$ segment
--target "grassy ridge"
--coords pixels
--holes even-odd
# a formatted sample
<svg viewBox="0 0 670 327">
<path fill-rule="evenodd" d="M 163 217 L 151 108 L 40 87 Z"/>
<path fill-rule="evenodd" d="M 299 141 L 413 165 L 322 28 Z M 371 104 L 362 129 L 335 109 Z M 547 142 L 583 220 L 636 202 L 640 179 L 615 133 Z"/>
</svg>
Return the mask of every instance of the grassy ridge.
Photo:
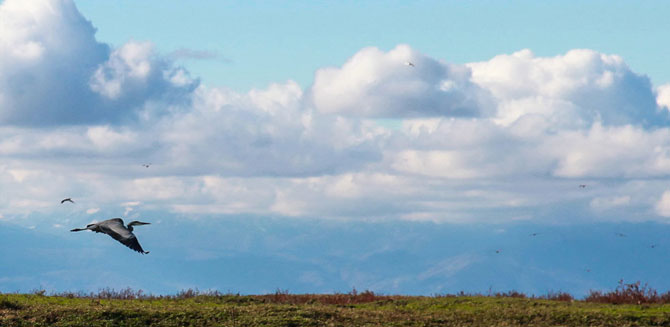
<svg viewBox="0 0 670 327">
<path fill-rule="evenodd" d="M 0 294 L 0 326 L 242 326 L 670 326 L 670 305 L 664 304 L 620 305 L 574 301 L 557 301 L 525 298 L 469 296 L 428 297 L 377 296 L 365 301 L 351 301 L 347 304 L 338 304 L 337 295 L 279 295 L 252 296 L 227 295 L 213 296 L 201 295 L 188 298 L 154 298 L 127 300 L 17 294 Z"/>
</svg>

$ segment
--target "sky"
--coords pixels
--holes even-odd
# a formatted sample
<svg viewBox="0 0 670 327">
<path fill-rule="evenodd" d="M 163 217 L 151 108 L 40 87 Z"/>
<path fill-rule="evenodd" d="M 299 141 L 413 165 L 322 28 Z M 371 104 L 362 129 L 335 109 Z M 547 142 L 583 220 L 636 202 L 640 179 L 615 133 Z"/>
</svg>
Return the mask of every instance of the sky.
<svg viewBox="0 0 670 327">
<path fill-rule="evenodd" d="M 56 292 L 129 287 L 163 295 L 194 288 L 254 294 L 285 290 L 302 293 L 346 292 L 353 288 L 389 294 L 433 294 L 516 290 L 538 295 L 561 289 L 583 297 L 589 290 L 615 288 L 619 280 L 646 282 L 660 290 L 669 290 L 670 245 L 664 237 L 670 229 L 670 79 L 670 44 L 664 42 L 670 5 L 659 1 L 631 2 L 431 1 L 212 2 L 140 1 L 5 0 L 0 2 L 0 293 L 41 289 Z M 69 233 L 70 229 L 114 217 L 151 222 L 134 230 L 147 255 L 135 253 L 103 234 Z M 70 196 L 76 203 L 59 203 Z"/>
</svg>

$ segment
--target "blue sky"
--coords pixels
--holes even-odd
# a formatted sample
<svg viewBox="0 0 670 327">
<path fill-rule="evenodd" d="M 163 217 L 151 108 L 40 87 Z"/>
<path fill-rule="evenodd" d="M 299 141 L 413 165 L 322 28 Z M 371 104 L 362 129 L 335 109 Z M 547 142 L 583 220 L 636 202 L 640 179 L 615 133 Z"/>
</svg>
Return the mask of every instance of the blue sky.
<svg viewBox="0 0 670 327">
<path fill-rule="evenodd" d="M 667 19 L 668 4 L 662 1 L 647 1 L 639 3 L 627 1 L 546 1 L 343 1 L 292 2 L 282 1 L 241 1 L 233 2 L 199 1 L 186 8 L 182 2 L 152 0 L 140 2 L 126 0 L 112 2 L 76 1 L 82 13 L 98 27 L 98 39 L 118 46 L 131 39 L 152 41 L 160 51 L 167 53 L 183 48 L 214 52 L 220 56 L 221 61 L 185 61 L 190 71 L 210 85 L 221 85 L 245 92 L 252 87 L 263 88 L 269 83 L 295 80 L 303 86 L 308 86 L 316 70 L 323 67 L 340 65 L 354 53 L 368 45 L 388 50 L 403 42 L 430 56 L 456 63 L 487 60 L 497 55 L 529 48 L 539 55 L 554 56 L 575 48 L 585 48 L 622 56 L 634 70 L 649 75 L 656 84 L 670 82 L 670 69 L 665 59 L 670 53 L 670 46 L 663 42 L 670 25 Z"/>
<path fill-rule="evenodd" d="M 156 293 L 174 293 L 186 287 L 257 294 L 285 288 L 292 292 L 327 292 L 369 289 L 383 293 L 424 294 L 518 290 L 538 294 L 562 289 L 583 296 L 588 290 L 614 288 L 619 280 L 646 282 L 662 290 L 670 289 L 666 276 L 670 206 L 670 68 L 667 62 L 668 5 L 663 2 L 465 2 L 230 2 L 126 1 L 104 2 L 59 0 L 22 1 L 4 0 L 0 7 L 0 291 L 94 291 L 104 287 L 141 289 Z M 103 234 L 69 233 L 69 229 L 113 217 L 152 222 L 135 230 L 148 255 L 134 253 Z M 76 203 L 59 204 L 70 196 Z"/>
</svg>

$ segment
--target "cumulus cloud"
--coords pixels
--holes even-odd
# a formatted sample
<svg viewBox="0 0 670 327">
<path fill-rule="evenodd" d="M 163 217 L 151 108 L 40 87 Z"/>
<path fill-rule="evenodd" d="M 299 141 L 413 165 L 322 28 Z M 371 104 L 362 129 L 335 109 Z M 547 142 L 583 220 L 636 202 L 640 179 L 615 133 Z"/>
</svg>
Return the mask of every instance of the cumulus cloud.
<svg viewBox="0 0 670 327">
<path fill-rule="evenodd" d="M 130 42 L 115 50 L 95 39 L 95 27 L 81 15 L 71 0 L 47 0 L 27 1 L 8 0 L 0 3 L 0 124 L 25 126 L 95 123 L 111 123 L 134 119 L 148 101 L 188 101 L 181 98 L 196 86 L 197 81 L 191 80 L 183 70 L 171 66 L 169 62 L 155 58 L 148 43 Z"/>
<path fill-rule="evenodd" d="M 400 45 L 386 53 L 374 47 L 362 49 L 351 58 L 340 68 L 326 68 L 316 71 L 314 83 L 310 90 L 315 107 L 322 113 L 339 114 L 348 116 L 385 118 L 392 117 L 428 117 L 433 116 L 468 117 L 486 116 L 489 112 L 487 93 L 470 81 L 471 73 L 470 69 L 464 66 L 445 63 L 420 54 L 407 45 Z M 414 66 L 405 65 L 410 61 Z"/>
<path fill-rule="evenodd" d="M 155 56 L 153 46 L 150 42 L 142 42 L 130 41 L 112 52 L 106 62 L 100 64 L 91 77 L 89 83 L 91 90 L 110 100 L 126 100 L 128 105 L 135 106 L 145 102 L 150 99 L 165 97 L 170 97 L 177 100 L 181 97 L 186 97 L 193 91 L 195 83 L 184 69 L 171 66 L 169 62 Z"/>
<path fill-rule="evenodd" d="M 576 49 L 555 57 L 537 57 L 528 49 L 508 55 L 499 55 L 488 61 L 468 64 L 472 71 L 473 82 L 491 92 L 498 102 L 497 123 L 510 124 L 527 115 L 539 115 L 561 127 L 581 127 L 588 126 L 595 122 L 600 122 L 605 125 L 619 125 L 632 124 L 648 126 L 662 126 L 668 124 L 668 114 L 658 110 L 653 88 L 648 77 L 631 71 L 620 56 L 603 54 L 587 49 Z"/>
<path fill-rule="evenodd" d="M 107 45 L 99 43 L 94 38 L 95 30 L 91 23 L 81 16 L 71 1 L 16 1 L 8 0 L 0 5 L 0 124 L 27 124 L 46 125 L 69 120 L 82 121 L 90 120 L 92 115 L 87 111 L 81 109 L 95 110 L 92 106 L 95 101 L 88 88 L 88 77 L 96 68 L 98 64 L 106 60 L 109 49 Z M 79 114 L 86 116 L 83 119 L 75 116 Z"/>
<path fill-rule="evenodd" d="M 571 177 L 640 177 L 662 177 L 670 175 L 670 129 L 666 128 L 652 130 L 648 130 L 630 125 L 615 127 L 605 127 L 596 122 L 588 130 L 572 131 L 565 131 L 546 137 L 546 141 L 540 150 L 555 158 L 558 166 L 552 171 L 556 176 Z"/>
</svg>

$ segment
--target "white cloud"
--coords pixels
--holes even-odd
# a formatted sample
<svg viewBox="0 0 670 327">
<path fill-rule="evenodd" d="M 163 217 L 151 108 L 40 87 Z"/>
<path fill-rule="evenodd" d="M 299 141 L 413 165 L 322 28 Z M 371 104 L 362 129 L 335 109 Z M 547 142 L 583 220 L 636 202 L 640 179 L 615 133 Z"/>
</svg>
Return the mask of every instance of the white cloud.
<svg viewBox="0 0 670 327">
<path fill-rule="evenodd" d="M 24 1 L 8 0 L 0 4 L 0 95 L 0 124 L 43 125 L 66 121 L 86 121 L 80 115 L 89 116 L 85 109 L 94 102 L 87 90 L 86 82 L 81 78 L 88 71 L 92 71 L 98 63 L 104 60 L 109 50 L 106 45 L 96 42 L 94 38 L 95 28 L 81 16 L 71 1 L 65 0 L 50 0 Z"/>
<path fill-rule="evenodd" d="M 358 117 L 406 117 L 455 116 L 459 117 L 484 116 L 489 112 L 487 94 L 470 81 L 471 72 L 467 67 L 441 62 L 421 54 L 406 45 L 400 45 L 386 53 L 374 47 L 362 49 L 352 57 L 340 68 L 326 68 L 316 71 L 314 83 L 310 90 L 314 104 L 320 112 L 339 114 Z M 406 62 L 412 62 L 414 66 L 405 65 Z"/>
<path fill-rule="evenodd" d="M 571 177 L 648 177 L 653 176 L 660 177 L 670 175 L 670 129 L 666 128 L 653 130 L 646 130 L 642 128 L 628 125 L 619 127 L 605 127 L 596 122 L 590 129 L 578 131 L 565 131 L 547 137 L 542 149 L 552 156 L 556 158 L 558 164 L 553 173 L 558 176 Z"/>
<path fill-rule="evenodd" d="M 0 125 L 42 126 L 49 125 L 94 123 L 114 123 L 134 119 L 147 103 L 159 101 L 168 104 L 186 101 L 197 82 L 184 77 L 185 73 L 181 69 L 172 67 L 169 62 L 153 57 L 150 43 L 130 42 L 113 51 L 106 44 L 95 41 L 95 28 L 78 12 L 72 0 L 38 0 L 32 1 L 6 0 L 0 4 Z"/>
<path fill-rule="evenodd" d="M 131 89 L 135 88 L 144 84 L 152 71 L 152 64 L 150 60 L 153 51 L 151 43 L 147 42 L 130 42 L 121 47 L 113 52 L 107 62 L 99 66 L 92 77 L 90 85 L 92 90 L 110 99 L 117 99 L 123 91 L 127 92 Z"/>
<path fill-rule="evenodd" d="M 182 93 L 186 95 L 194 89 L 195 83 L 182 68 L 171 67 L 169 63 L 161 59 L 154 54 L 153 45 L 149 42 L 142 42 L 130 41 L 112 52 L 106 62 L 100 64 L 91 77 L 89 83 L 91 90 L 111 100 L 130 99 L 131 103 L 141 103 L 157 96 L 161 97 L 165 94 L 173 97 L 177 94 Z"/>
<path fill-rule="evenodd" d="M 496 97 L 498 104 L 497 122 L 507 125 L 528 114 L 538 114 L 562 127 L 586 127 L 595 122 L 600 122 L 606 125 L 638 124 L 648 126 L 668 125 L 668 114 L 658 112 L 653 89 L 648 77 L 631 71 L 620 56 L 608 55 L 585 49 L 577 49 L 555 57 L 537 57 L 528 49 L 509 55 L 499 55 L 488 61 L 468 64 L 472 71 L 472 82 L 489 91 Z"/>
</svg>

